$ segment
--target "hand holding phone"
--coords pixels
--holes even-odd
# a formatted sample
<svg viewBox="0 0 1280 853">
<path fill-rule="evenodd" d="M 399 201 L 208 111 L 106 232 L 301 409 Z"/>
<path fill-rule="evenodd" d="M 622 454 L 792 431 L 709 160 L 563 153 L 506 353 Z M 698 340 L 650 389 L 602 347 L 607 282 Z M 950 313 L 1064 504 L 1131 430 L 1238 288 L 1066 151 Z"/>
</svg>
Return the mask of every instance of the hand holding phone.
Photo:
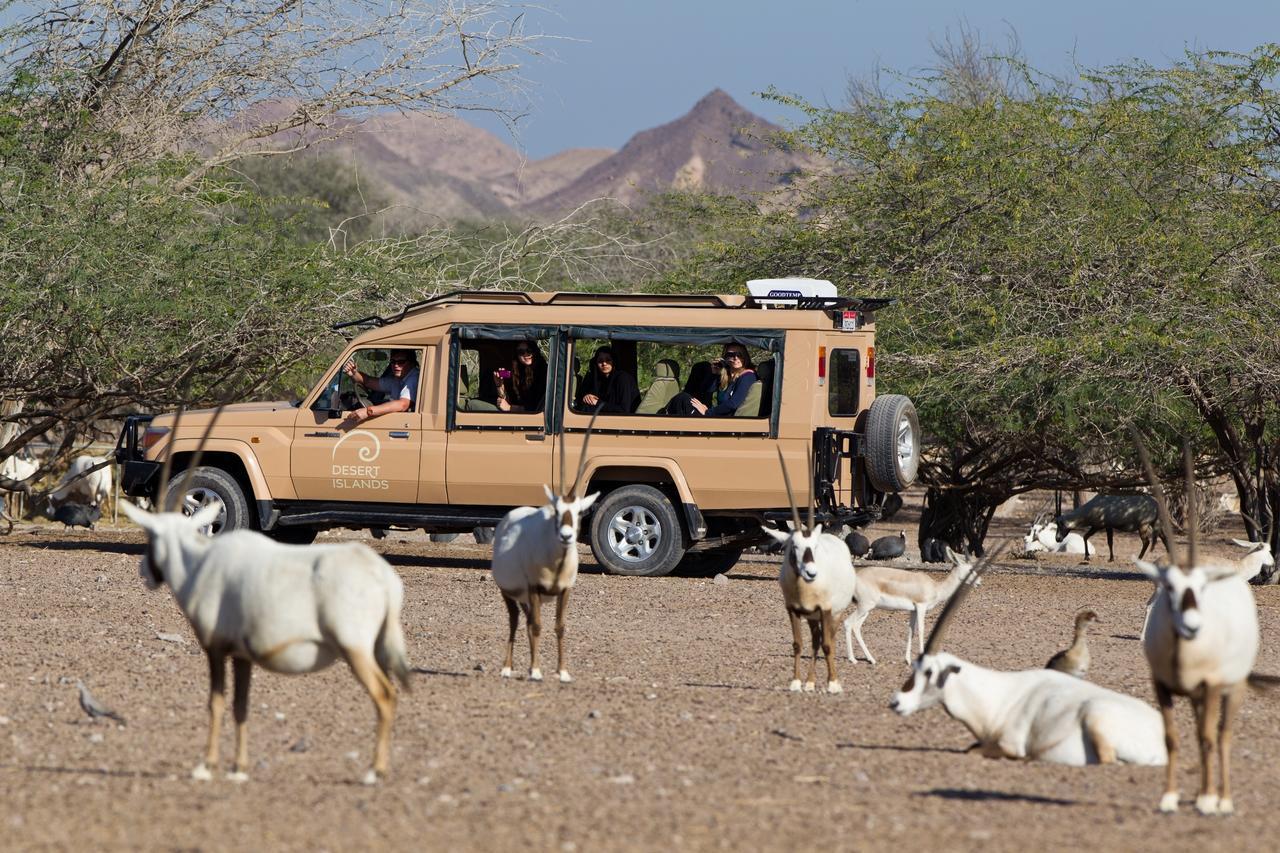
<svg viewBox="0 0 1280 853">
<path fill-rule="evenodd" d="M 508 369 L 504 368 L 499 368 L 496 372 L 497 376 L 501 379 L 507 379 L 512 376 L 512 372 Z"/>
</svg>

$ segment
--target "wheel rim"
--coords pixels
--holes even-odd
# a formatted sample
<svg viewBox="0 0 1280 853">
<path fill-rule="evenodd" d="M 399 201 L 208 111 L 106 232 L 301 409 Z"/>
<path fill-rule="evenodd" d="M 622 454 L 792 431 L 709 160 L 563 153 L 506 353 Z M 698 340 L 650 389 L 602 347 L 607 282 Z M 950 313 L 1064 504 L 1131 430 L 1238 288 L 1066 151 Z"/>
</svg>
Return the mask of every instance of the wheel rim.
<svg viewBox="0 0 1280 853">
<path fill-rule="evenodd" d="M 913 428 L 909 419 L 903 417 L 899 422 L 897 434 L 897 457 L 899 469 L 904 472 L 909 471 L 915 454 L 916 442 Z"/>
<path fill-rule="evenodd" d="M 196 488 L 188 490 L 183 496 L 181 503 L 181 512 L 189 517 L 210 504 L 219 506 L 219 511 L 213 522 L 199 531 L 207 535 L 216 535 L 222 531 L 225 526 L 227 517 L 226 506 L 224 502 L 216 492 L 205 488 Z"/>
<path fill-rule="evenodd" d="M 608 539 L 611 550 L 620 560 L 630 563 L 640 563 L 653 555 L 662 539 L 662 526 L 655 514 L 642 506 L 628 506 L 618 510 L 610 521 L 608 527 Z"/>
</svg>

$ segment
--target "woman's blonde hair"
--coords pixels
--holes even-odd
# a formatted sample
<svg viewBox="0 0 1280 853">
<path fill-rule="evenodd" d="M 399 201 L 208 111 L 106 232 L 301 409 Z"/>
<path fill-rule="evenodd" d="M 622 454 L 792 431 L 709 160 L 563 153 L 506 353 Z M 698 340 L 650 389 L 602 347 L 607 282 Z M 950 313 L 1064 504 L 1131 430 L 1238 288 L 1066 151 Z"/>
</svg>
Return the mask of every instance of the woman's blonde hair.
<svg viewBox="0 0 1280 853">
<path fill-rule="evenodd" d="M 754 371 L 754 365 L 751 359 L 750 354 L 746 347 L 735 343 L 730 343 L 725 346 L 730 347 L 740 348 L 743 354 L 742 363 L 742 367 L 744 372 L 749 369 Z M 731 382 L 729 370 L 725 363 L 722 360 L 721 365 L 718 388 L 722 391 L 726 389 Z"/>
</svg>

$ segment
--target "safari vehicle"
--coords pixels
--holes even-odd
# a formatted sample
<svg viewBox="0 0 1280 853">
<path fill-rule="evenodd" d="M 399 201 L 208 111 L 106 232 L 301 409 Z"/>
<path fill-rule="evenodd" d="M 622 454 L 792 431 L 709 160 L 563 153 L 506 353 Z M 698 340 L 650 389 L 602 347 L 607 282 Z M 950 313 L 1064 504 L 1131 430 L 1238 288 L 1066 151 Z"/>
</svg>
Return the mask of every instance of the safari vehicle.
<svg viewBox="0 0 1280 853">
<path fill-rule="evenodd" d="M 806 279 L 750 281 L 748 296 L 488 292 L 455 292 L 410 305 L 390 317 L 372 316 L 334 326 L 338 332 L 356 336 L 301 402 L 231 404 L 220 413 L 190 478 L 173 477 L 168 490 L 186 487 L 180 504 L 189 510 L 214 500 L 224 507 L 211 532 L 253 527 L 284 541 L 306 542 L 326 528 L 402 528 L 444 533 L 494 526 L 513 506 L 545 504 L 543 485 L 556 482 L 563 434 L 568 465 L 574 466 L 594 411 L 576 400 L 577 386 L 598 346 L 611 346 L 616 368 L 636 378 L 640 398 L 633 411 L 600 412 L 592 432 L 584 478 L 588 492 L 602 493 L 583 525 L 597 561 L 609 571 L 622 574 L 713 573 L 732 566 L 745 547 L 762 541 L 761 524 L 785 525 L 791 513 L 777 454 L 779 449 L 802 505 L 814 494 L 819 518 L 829 527 L 875 520 L 886 494 L 906 489 L 916 476 L 920 434 L 915 408 L 904 395 L 876 396 L 875 314 L 892 300 L 838 297 L 831 283 Z M 189 466 L 213 413 L 204 411 L 174 415 L 130 417 L 117 446 L 125 493 L 157 500 L 160 463 L 171 453 L 175 472 Z M 708 364 L 731 342 L 746 348 L 759 378 L 735 413 L 725 417 L 664 415 L 669 399 L 688 385 L 691 371 L 716 380 Z M 412 409 L 355 423 L 350 410 L 377 402 L 342 369 L 351 359 L 366 376 L 381 377 L 393 351 L 410 350 L 420 367 Z M 499 411 L 496 392 L 519 344 L 546 365 L 541 405 L 534 411 Z"/>
</svg>

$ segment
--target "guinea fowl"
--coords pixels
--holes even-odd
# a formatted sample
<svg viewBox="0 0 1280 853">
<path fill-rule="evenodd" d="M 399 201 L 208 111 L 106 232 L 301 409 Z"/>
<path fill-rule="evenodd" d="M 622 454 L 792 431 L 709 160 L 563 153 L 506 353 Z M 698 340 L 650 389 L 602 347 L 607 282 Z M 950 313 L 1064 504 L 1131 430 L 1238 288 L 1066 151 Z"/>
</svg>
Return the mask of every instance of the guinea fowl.
<svg viewBox="0 0 1280 853">
<path fill-rule="evenodd" d="M 1096 612 L 1090 609 L 1079 611 L 1076 616 L 1073 642 L 1068 649 L 1057 652 L 1046 664 L 1046 668 L 1061 671 L 1079 678 L 1085 678 L 1090 662 L 1090 655 L 1087 647 L 1086 634 L 1088 623 L 1099 621 Z"/>
<path fill-rule="evenodd" d="M 880 560 L 902 557 L 905 552 L 906 539 L 905 531 L 901 531 L 897 536 L 888 536 L 878 538 L 871 543 L 870 550 L 870 558 Z"/>
<path fill-rule="evenodd" d="M 863 557 L 870 551 L 871 544 L 867 537 L 857 530 L 852 530 L 845 538 L 845 543 L 853 557 Z"/>
<path fill-rule="evenodd" d="M 63 522 L 65 530 L 75 526 L 82 526 L 92 530 L 95 524 L 101 517 L 101 509 L 96 506 L 90 506 L 74 503 L 66 503 L 56 509 L 53 517 L 55 521 Z"/>
</svg>

